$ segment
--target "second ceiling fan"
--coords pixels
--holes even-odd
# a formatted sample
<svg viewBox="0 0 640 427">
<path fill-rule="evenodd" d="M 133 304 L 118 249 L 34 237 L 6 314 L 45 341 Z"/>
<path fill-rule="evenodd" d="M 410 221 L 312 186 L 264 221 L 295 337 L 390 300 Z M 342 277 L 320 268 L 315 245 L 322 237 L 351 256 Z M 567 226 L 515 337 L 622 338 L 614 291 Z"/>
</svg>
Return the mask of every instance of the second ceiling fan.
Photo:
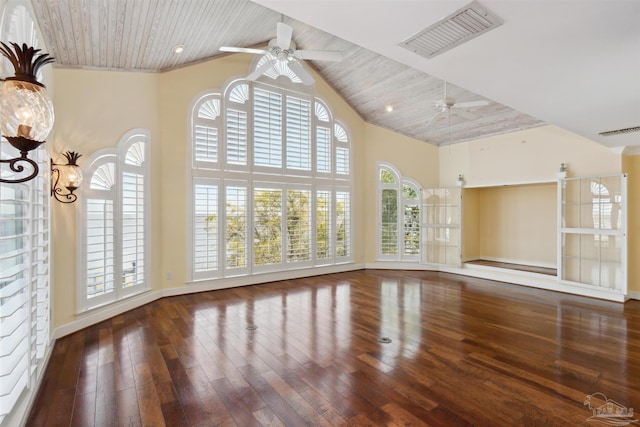
<svg viewBox="0 0 640 427">
<path fill-rule="evenodd" d="M 293 28 L 286 24 L 279 22 L 276 29 L 276 37 L 269 42 L 267 49 L 232 47 L 222 46 L 219 51 L 230 52 L 260 54 L 265 55 L 264 60 L 261 60 L 254 71 L 246 77 L 250 80 L 255 80 L 265 73 L 279 62 L 286 63 L 289 68 L 294 72 L 301 82 L 307 85 L 312 84 L 314 80 L 310 73 L 306 70 L 298 60 L 299 59 L 337 62 L 342 61 L 343 57 L 342 53 L 338 51 L 310 50 L 297 50 L 295 44 L 292 39 L 293 33 Z"/>
<path fill-rule="evenodd" d="M 455 99 L 447 96 L 447 82 L 444 81 L 444 98 L 435 102 L 435 108 L 439 110 L 427 123 L 427 127 L 431 125 L 440 118 L 452 113 L 464 118 L 468 120 L 472 120 L 478 118 L 478 116 L 465 110 L 467 108 L 486 106 L 490 104 L 487 100 L 472 101 L 468 102 L 457 103 Z"/>
</svg>

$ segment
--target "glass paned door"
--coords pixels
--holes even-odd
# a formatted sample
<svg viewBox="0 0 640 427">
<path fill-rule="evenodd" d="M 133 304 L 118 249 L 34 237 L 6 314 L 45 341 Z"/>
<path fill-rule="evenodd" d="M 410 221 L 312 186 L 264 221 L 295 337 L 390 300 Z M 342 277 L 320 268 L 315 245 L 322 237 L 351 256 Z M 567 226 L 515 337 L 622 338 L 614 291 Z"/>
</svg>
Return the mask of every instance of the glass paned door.
<svg viewBox="0 0 640 427">
<path fill-rule="evenodd" d="M 626 273 L 626 175 L 568 178 L 560 180 L 560 249 L 559 276 L 561 280 L 626 293 L 627 288 Z"/>
<path fill-rule="evenodd" d="M 422 190 L 423 221 L 422 246 L 422 263 L 454 266 L 459 267 L 461 263 L 461 225 L 462 189 L 458 187 L 450 187 L 448 188 L 426 188 Z"/>
</svg>

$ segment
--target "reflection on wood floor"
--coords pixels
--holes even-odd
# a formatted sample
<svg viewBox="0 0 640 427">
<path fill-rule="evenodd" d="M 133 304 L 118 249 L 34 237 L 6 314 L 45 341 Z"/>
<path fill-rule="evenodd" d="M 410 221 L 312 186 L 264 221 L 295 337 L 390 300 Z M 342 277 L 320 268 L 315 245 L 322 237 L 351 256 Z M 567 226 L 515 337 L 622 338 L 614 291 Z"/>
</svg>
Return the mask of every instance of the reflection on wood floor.
<svg viewBox="0 0 640 427">
<path fill-rule="evenodd" d="M 586 421 L 593 413 L 583 404 L 588 394 L 600 392 L 626 407 L 640 406 L 640 300 L 621 304 L 440 273 L 429 272 L 364 270 L 239 288 L 165 298 L 58 340 L 28 423 L 29 427 L 113 425 L 134 426 L 254 426 L 426 425 L 441 426 L 559 426 L 594 425 Z M 392 339 L 390 343 L 379 343 L 380 336 Z"/>
</svg>

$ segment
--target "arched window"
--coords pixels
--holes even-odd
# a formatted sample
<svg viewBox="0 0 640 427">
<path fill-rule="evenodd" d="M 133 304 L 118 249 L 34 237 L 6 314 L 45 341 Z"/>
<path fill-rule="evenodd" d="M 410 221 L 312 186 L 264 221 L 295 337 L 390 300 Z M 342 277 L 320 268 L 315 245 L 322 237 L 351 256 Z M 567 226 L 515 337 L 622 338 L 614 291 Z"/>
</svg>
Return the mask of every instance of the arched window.
<svg viewBox="0 0 640 427">
<path fill-rule="evenodd" d="M 79 214 L 79 279 L 78 304 L 81 311 L 122 299 L 145 290 L 149 285 L 149 178 L 150 174 L 149 155 L 149 134 L 147 130 L 137 129 L 125 134 L 117 148 L 100 150 L 88 158 L 84 167 L 85 184 L 82 189 L 83 197 L 78 199 L 84 205 Z"/>
<path fill-rule="evenodd" d="M 189 244 L 192 263 L 191 280 L 201 280 L 332 264 L 352 261 L 351 200 L 351 144 L 347 126 L 333 119 L 329 106 L 315 95 L 311 88 L 297 83 L 295 77 L 282 74 L 292 80 L 288 85 L 274 85 L 243 79 L 232 81 L 219 92 L 204 92 L 195 98 L 191 111 L 192 231 Z"/>
<path fill-rule="evenodd" d="M 419 261 L 420 255 L 420 200 L 421 188 L 415 181 L 402 177 L 397 169 L 391 165 L 380 163 L 378 167 L 378 204 L 378 243 L 377 247 L 378 259 L 385 260 Z"/>
</svg>

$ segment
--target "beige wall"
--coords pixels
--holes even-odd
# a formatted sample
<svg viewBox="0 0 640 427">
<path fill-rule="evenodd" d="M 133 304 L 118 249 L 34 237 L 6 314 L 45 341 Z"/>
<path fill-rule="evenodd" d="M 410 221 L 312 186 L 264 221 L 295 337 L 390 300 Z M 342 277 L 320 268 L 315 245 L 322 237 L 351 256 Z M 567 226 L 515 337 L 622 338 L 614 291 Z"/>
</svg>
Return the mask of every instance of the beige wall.
<svg viewBox="0 0 640 427">
<path fill-rule="evenodd" d="M 462 197 L 463 201 L 462 218 L 462 258 L 463 262 L 481 258 L 480 243 L 480 205 L 481 199 L 480 195 L 481 189 L 473 188 L 474 189 L 464 188 Z"/>
<path fill-rule="evenodd" d="M 628 232 L 627 236 L 628 252 L 628 290 L 634 292 L 640 292 L 640 206 L 639 202 L 640 194 L 640 155 L 631 156 L 625 155 L 622 158 L 623 172 L 627 173 L 627 192 L 628 196 L 627 215 L 627 226 Z"/>
<path fill-rule="evenodd" d="M 453 185 L 459 174 L 463 174 L 466 186 L 483 186 L 551 181 L 555 180 L 561 163 L 566 163 L 570 176 L 586 176 L 617 173 L 621 173 L 621 156 L 601 145 L 555 126 L 545 126 L 537 128 L 441 147 L 439 151 L 440 171 L 440 185 L 446 186 Z"/>
<path fill-rule="evenodd" d="M 478 258 L 557 268 L 557 184 L 550 184 L 520 185 L 465 189 L 464 194 L 464 259 Z"/>
<path fill-rule="evenodd" d="M 151 136 L 152 186 L 152 265 L 158 265 L 161 252 L 158 247 L 162 234 L 160 204 L 162 191 L 160 185 L 160 154 L 158 116 L 158 74 L 74 70 L 53 68 L 53 100 L 56 117 L 53 133 L 53 141 L 48 142 L 48 149 L 54 160 L 60 160 L 60 153 L 67 151 L 77 151 L 83 155 L 78 162 L 82 165 L 86 158 L 98 149 L 117 146 L 124 134 L 135 127 L 149 129 Z M 52 200 L 52 324 L 54 328 L 75 320 L 76 306 L 76 240 L 77 242 L 75 215 L 78 204 L 65 205 Z M 159 271 L 152 270 L 152 287 L 157 288 Z"/>
</svg>

